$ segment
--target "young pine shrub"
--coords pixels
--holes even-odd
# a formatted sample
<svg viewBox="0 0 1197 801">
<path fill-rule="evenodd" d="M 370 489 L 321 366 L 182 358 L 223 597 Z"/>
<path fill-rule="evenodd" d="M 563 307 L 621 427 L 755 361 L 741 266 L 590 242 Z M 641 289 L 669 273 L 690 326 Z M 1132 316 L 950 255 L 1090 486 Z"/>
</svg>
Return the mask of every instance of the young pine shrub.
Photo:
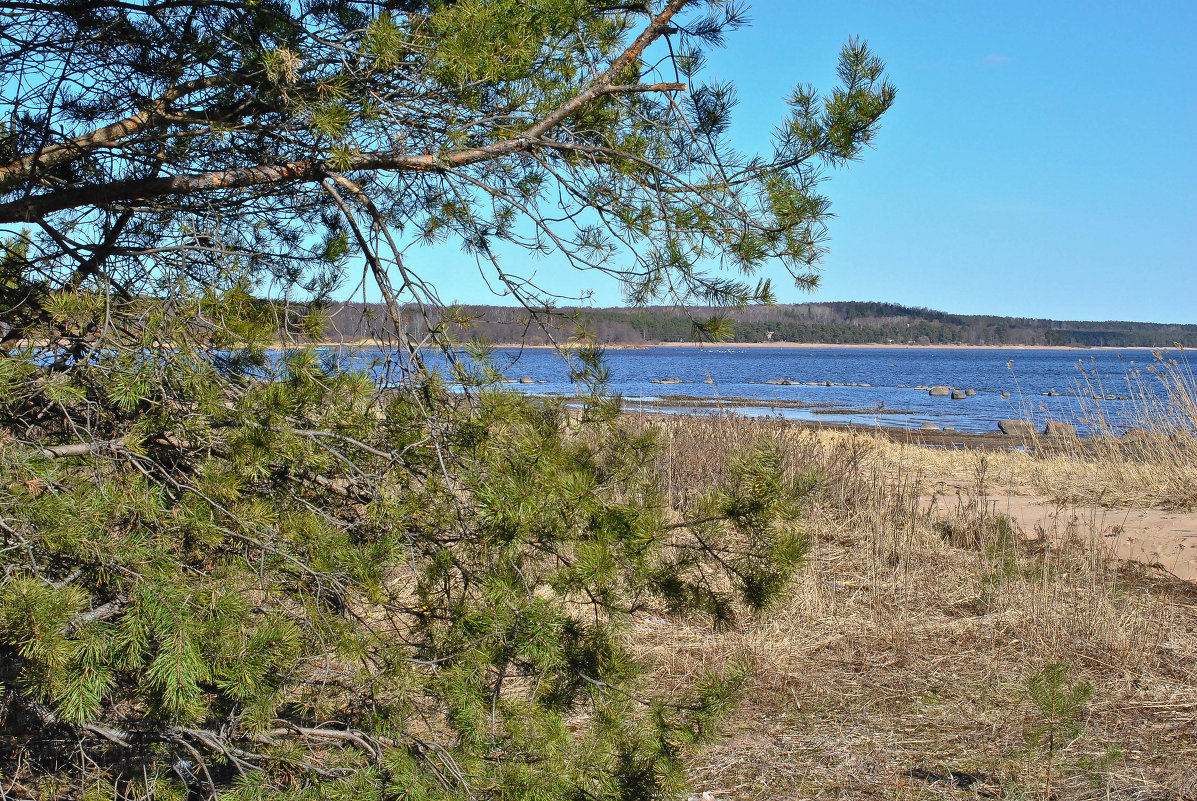
<svg viewBox="0 0 1197 801">
<path fill-rule="evenodd" d="M 1083 776 L 1100 786 L 1102 775 L 1121 759 L 1121 752 L 1110 744 L 1097 757 L 1085 757 L 1072 761 L 1060 759 L 1068 748 L 1086 735 L 1085 718 L 1086 710 L 1094 695 L 1094 686 L 1086 680 L 1077 680 L 1070 677 L 1067 662 L 1047 662 L 1041 670 L 1031 673 L 1026 680 L 1026 690 L 1032 709 L 1024 734 L 1030 756 L 1040 758 L 1043 763 L 1042 798 L 1057 798 L 1052 782 L 1061 783 L 1068 774 Z"/>
</svg>

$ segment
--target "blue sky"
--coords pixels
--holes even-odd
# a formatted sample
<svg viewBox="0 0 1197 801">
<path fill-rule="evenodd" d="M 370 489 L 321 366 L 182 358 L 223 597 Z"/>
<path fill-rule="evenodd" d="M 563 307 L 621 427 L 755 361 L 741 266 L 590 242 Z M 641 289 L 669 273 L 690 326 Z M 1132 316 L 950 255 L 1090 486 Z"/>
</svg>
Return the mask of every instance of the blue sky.
<svg viewBox="0 0 1197 801">
<path fill-rule="evenodd" d="M 756 0 L 748 4 L 753 25 L 730 36 L 727 48 L 712 55 L 707 75 L 735 82 L 741 99 L 732 133 L 742 149 L 767 151 L 769 131 L 785 114 L 784 98 L 797 82 L 831 88 L 838 49 L 849 36 L 862 36 L 884 60 L 899 94 L 873 150 L 861 161 L 835 173 L 825 187 L 835 212 L 821 286 L 813 295 L 794 289 L 781 269 L 773 269 L 780 301 L 878 300 L 950 311 L 1068 319 L 1119 319 L 1197 324 L 1197 3 L 891 1 L 802 3 Z M 437 281 L 444 300 L 492 302 L 472 263 L 448 248 L 410 253 L 411 266 Z M 534 263 L 539 278 L 560 289 L 594 288 L 594 305 L 619 304 L 618 288 L 589 274 L 574 274 L 551 258 Z"/>
</svg>

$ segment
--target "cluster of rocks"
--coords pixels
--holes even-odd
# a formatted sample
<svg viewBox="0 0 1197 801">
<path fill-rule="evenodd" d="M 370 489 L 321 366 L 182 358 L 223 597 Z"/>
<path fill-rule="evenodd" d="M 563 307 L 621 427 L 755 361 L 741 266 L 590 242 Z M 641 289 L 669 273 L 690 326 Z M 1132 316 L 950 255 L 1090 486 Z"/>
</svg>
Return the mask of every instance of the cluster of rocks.
<svg viewBox="0 0 1197 801">
<path fill-rule="evenodd" d="M 1001 433 L 1005 435 L 1032 438 L 1039 436 L 1054 438 L 1073 438 L 1077 436 L 1077 431 L 1074 425 L 1057 421 L 1048 421 L 1042 431 L 1038 431 L 1035 425 L 1029 421 L 1008 419 L 999 421 L 998 426 Z M 957 430 L 951 426 L 942 427 L 930 422 L 924 422 L 919 427 L 919 432 L 932 433 L 938 432 L 953 433 Z"/>
<path fill-rule="evenodd" d="M 675 377 L 665 377 L 667 378 L 653 379 L 652 378 L 651 383 L 658 384 L 673 384 L 694 383 L 691 381 L 684 381 L 683 379 Z"/>
<path fill-rule="evenodd" d="M 869 387 L 873 385 L 861 382 L 854 382 L 840 383 L 828 381 L 799 382 L 789 378 L 775 378 L 763 382 L 768 385 L 799 386 L 821 386 L 830 387 L 834 386 L 857 387 Z M 751 381 L 747 383 L 758 383 Z"/>
<path fill-rule="evenodd" d="M 955 400 L 959 400 L 974 396 L 977 394 L 975 389 L 958 389 L 948 386 L 941 385 L 926 388 L 930 396 L 937 397 L 949 397 Z"/>
<path fill-rule="evenodd" d="M 1014 436 L 1033 437 L 1037 435 L 1036 427 L 1032 422 L 1024 420 L 1011 420 L 1000 420 L 998 426 L 1002 434 Z M 1057 421 L 1047 421 L 1043 431 L 1037 433 L 1049 437 L 1077 437 L 1077 431 L 1074 425 Z"/>
<path fill-rule="evenodd" d="M 1115 400 L 1124 401 L 1129 399 L 1127 395 L 1090 393 L 1090 397 L 1094 400 Z M 1060 393 L 1055 387 L 1050 390 L 1039 394 L 1048 397 L 1081 397 L 1081 395 L 1074 393 Z"/>
</svg>

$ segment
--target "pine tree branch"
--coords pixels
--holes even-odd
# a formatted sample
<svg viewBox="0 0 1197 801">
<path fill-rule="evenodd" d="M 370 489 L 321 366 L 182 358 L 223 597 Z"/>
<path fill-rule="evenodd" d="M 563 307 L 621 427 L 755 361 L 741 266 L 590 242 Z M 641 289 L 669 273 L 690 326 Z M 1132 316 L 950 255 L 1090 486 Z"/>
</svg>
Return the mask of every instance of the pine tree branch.
<svg viewBox="0 0 1197 801">
<path fill-rule="evenodd" d="M 390 461 L 394 459 L 394 453 L 382 451 L 358 440 L 332 431 L 325 431 L 291 428 L 289 432 L 312 439 L 329 438 L 344 442 L 372 454 Z"/>
<path fill-rule="evenodd" d="M 38 449 L 37 453 L 43 457 L 56 459 L 90 455 L 96 453 L 117 450 L 124 442 L 123 438 L 114 440 L 66 444 L 46 447 Z"/>
<path fill-rule="evenodd" d="M 8 689 L 7 698 L 10 704 L 17 706 L 46 726 L 69 725 L 64 723 L 53 709 L 47 705 L 13 689 Z M 76 726 L 82 732 L 108 740 L 113 743 L 127 748 L 132 747 L 139 734 L 112 727 L 89 723 Z"/>
<path fill-rule="evenodd" d="M 123 594 L 118 594 L 114 599 L 85 613 L 78 615 L 67 624 L 67 634 L 72 634 L 80 628 L 89 623 L 108 619 L 118 614 L 127 604 L 130 598 Z"/>
<path fill-rule="evenodd" d="M 298 734 L 306 738 L 335 740 L 356 746 L 378 760 L 382 759 L 384 746 L 393 748 L 400 747 L 400 743 L 390 738 L 375 737 L 351 728 L 337 729 L 324 726 L 316 727 L 303 727 L 283 721 L 277 721 L 287 726 L 262 732 L 254 737 L 269 744 L 269 740 Z"/>
<path fill-rule="evenodd" d="M 544 135 L 602 95 L 633 92 L 685 90 L 684 84 L 625 85 L 613 83 L 620 73 L 636 60 L 652 42 L 669 31 L 669 21 L 693 0 L 671 0 L 628 47 L 588 86 L 560 105 L 526 130 L 514 136 L 488 145 L 449 152 L 412 155 L 384 151 L 359 154 L 336 164 L 324 161 L 298 160 L 275 164 L 125 181 L 66 189 L 0 204 L 0 224 L 33 221 L 55 212 L 83 206 L 106 206 L 116 203 L 147 200 L 164 196 L 187 195 L 212 191 L 320 181 L 333 172 L 363 171 L 410 172 L 439 172 L 447 168 L 458 168 L 534 149 Z M 7 168 L 18 173 L 21 167 L 15 163 Z"/>
<path fill-rule="evenodd" d="M 234 745 L 231 739 L 215 731 L 197 728 L 169 728 L 141 731 L 134 731 L 94 723 L 68 724 L 49 706 L 11 688 L 6 695 L 9 704 L 20 708 L 44 726 L 67 726 L 87 735 L 103 739 L 123 748 L 134 748 L 139 744 L 155 742 L 175 744 L 182 747 L 198 762 L 213 797 L 216 791 L 204 759 L 184 738 L 190 738 L 199 742 L 208 750 L 224 756 L 242 773 L 261 770 L 266 763 L 283 762 L 324 778 L 342 777 L 346 771 L 326 769 L 309 761 L 290 756 L 278 757 L 249 751 Z M 299 736 L 304 738 L 332 740 L 356 745 L 376 760 L 382 759 L 382 746 L 399 747 L 399 742 L 384 738 L 372 738 L 357 730 L 289 726 L 249 736 L 248 741 L 277 746 L 279 738 Z"/>
<path fill-rule="evenodd" d="M 195 92 L 228 83 L 234 78 L 234 73 L 201 78 L 183 83 L 166 92 L 146 108 L 127 118 L 58 144 L 47 146 L 36 152 L 28 154 L 0 167 L 0 192 L 38 169 L 50 168 L 79 158 L 94 149 L 107 146 L 126 136 L 151 126 L 161 119 L 172 102 Z"/>
<path fill-rule="evenodd" d="M 684 83 L 658 83 L 656 84 L 647 84 L 613 85 L 606 88 L 601 94 L 640 93 L 665 92 L 683 92 L 688 89 L 688 85 Z"/>
</svg>

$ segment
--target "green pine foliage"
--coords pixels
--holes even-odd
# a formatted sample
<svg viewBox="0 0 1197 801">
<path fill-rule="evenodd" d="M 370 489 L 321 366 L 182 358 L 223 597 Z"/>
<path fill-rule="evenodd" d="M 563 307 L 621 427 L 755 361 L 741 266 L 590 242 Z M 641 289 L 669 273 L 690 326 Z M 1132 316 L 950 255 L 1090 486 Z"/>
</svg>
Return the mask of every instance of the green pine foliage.
<svg viewBox="0 0 1197 801">
<path fill-rule="evenodd" d="M 713 732 L 747 666 L 702 678 L 680 697 L 659 697 L 637 681 L 642 668 L 627 649 L 629 616 L 653 608 L 708 615 L 720 623 L 765 607 L 783 591 L 803 552 L 799 507 L 811 481 L 786 477 L 776 450 L 764 445 L 737 460 L 732 481 L 682 510 L 668 508 L 649 468 L 656 442 L 624 430 L 609 401 L 580 410 L 502 390 L 483 350 L 457 376 L 474 387 L 466 396 L 449 391 L 442 375 L 430 373 L 401 390 L 383 391 L 367 374 L 345 371 L 308 347 L 272 356 L 259 348 L 270 320 L 237 286 L 195 302 L 226 321 L 218 358 L 184 342 L 207 335 L 164 318 L 156 335 L 175 344 L 155 349 L 112 348 L 57 374 L 32 347 L 0 358 L 0 373 L 12 389 L 1 399 L 0 506 L 3 510 L 0 645 L 4 685 L 17 712 L 6 723 L 35 737 L 52 737 L 51 720 L 80 732 L 89 767 L 69 780 L 133 798 L 133 780 L 240 799 L 342 797 L 647 798 L 679 787 L 685 754 Z M 88 325 L 95 298 L 62 294 L 52 301 L 57 317 Z M 95 407 L 87 450 L 55 451 L 80 440 L 72 425 Z M 594 352 L 582 354 L 578 370 L 602 363 Z"/>
<path fill-rule="evenodd" d="M 1058 661 L 1046 663 L 1042 669 L 1028 676 L 1026 683 L 1027 696 L 1034 708 L 1034 712 L 1024 732 L 1025 739 L 1032 753 L 1041 753 L 1045 761 L 1043 797 L 1052 798 L 1052 789 L 1060 754 L 1084 733 L 1084 712 L 1094 693 L 1094 686 L 1087 681 L 1070 679 L 1068 664 Z M 1108 752 L 1097 760 L 1105 767 L 1117 761 L 1117 750 Z"/>
<path fill-rule="evenodd" d="M 701 77 L 705 52 L 746 21 L 744 7 L 719 0 L 660 0 L 633 4 L 583 0 L 141 0 L 109 3 L 33 0 L 0 8 L 0 466 L 0 728 L 3 792 L 44 798 L 419 799 L 649 799 L 680 791 L 683 761 L 714 729 L 749 667 L 737 664 L 669 697 L 649 686 L 629 644 L 629 622 L 643 610 L 705 616 L 718 625 L 766 608 L 784 591 L 802 557 L 801 503 L 813 480 L 789 475 L 767 442 L 741 456 L 729 480 L 682 509 L 668 505 L 650 467 L 657 443 L 622 426 L 597 345 L 566 354 L 581 397 L 576 407 L 508 392 L 483 343 L 469 342 L 469 312 L 444 307 L 422 245 L 455 243 L 535 326 L 553 315 L 558 299 L 504 260 L 513 251 L 608 275 L 634 303 L 707 304 L 712 313 L 688 331 L 711 340 L 730 335 L 726 308 L 774 301 L 772 284 L 751 274 L 778 260 L 801 288 L 813 286 L 829 204 L 817 191 L 825 170 L 859 156 L 895 97 L 878 61 L 854 41 L 839 54 L 840 87 L 824 97 L 803 88 L 770 154 L 740 155 L 727 139 L 734 90 Z M 361 292 L 383 298 L 381 317 L 348 334 L 384 340 L 368 353 L 313 345 L 338 324 L 335 300 Z M 429 349 L 439 348 L 445 365 L 430 370 Z"/>
</svg>

